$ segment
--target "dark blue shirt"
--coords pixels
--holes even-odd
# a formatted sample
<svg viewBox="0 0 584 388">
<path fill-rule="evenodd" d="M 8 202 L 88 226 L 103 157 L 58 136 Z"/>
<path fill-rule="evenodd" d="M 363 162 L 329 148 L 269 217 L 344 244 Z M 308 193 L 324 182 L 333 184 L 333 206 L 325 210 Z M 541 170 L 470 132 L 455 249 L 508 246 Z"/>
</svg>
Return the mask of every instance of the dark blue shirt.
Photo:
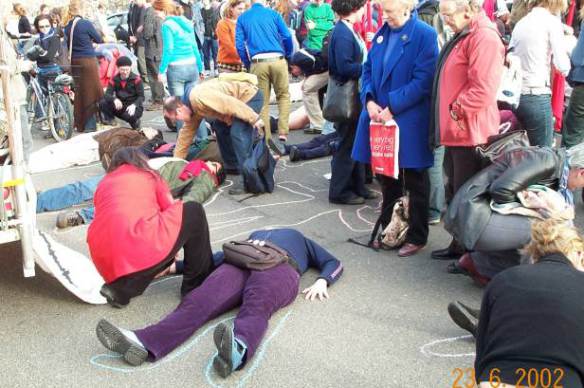
<svg viewBox="0 0 584 388">
<path fill-rule="evenodd" d="M 253 232 L 248 239 L 269 241 L 284 249 L 297 264 L 298 269 L 301 274 L 305 273 L 310 267 L 320 270 L 320 274 L 319 278 L 325 279 L 329 285 L 335 282 L 341 276 L 343 269 L 342 263 L 326 250 L 310 239 L 303 236 L 303 234 L 293 229 L 275 229 L 271 230 L 262 230 Z M 223 252 L 217 252 L 214 256 L 214 261 L 218 264 L 223 261 Z"/>
<path fill-rule="evenodd" d="M 66 25 L 64 32 L 65 39 L 67 40 L 67 47 L 69 48 L 71 44 L 70 39 L 70 34 L 73 23 L 75 19 L 78 19 L 73 32 L 72 46 L 72 58 L 89 57 L 95 57 L 96 55 L 93 45 L 93 43 L 104 43 L 100 35 L 90 21 L 80 18 L 74 18 Z"/>
<path fill-rule="evenodd" d="M 250 9 L 245 12 L 238 18 L 236 26 L 235 42 L 238 53 L 245 66 L 249 69 L 252 56 L 262 53 L 280 53 L 287 58 L 291 56 L 293 48 L 292 37 L 287 27 L 280 14 L 258 3 L 254 3 Z"/>
</svg>

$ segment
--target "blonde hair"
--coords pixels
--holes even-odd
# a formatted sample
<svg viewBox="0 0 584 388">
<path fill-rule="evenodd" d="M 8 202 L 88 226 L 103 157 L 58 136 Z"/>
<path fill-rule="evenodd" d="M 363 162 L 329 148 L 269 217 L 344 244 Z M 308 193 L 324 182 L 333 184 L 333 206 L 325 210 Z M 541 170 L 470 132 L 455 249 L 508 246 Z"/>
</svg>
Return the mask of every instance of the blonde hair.
<svg viewBox="0 0 584 388">
<path fill-rule="evenodd" d="M 221 17 L 231 19 L 233 16 L 233 11 L 232 13 L 233 8 L 234 8 L 240 4 L 244 3 L 245 5 L 246 1 L 244 0 L 229 0 L 222 5 L 222 10 Z"/>
<path fill-rule="evenodd" d="M 553 14 L 564 13 L 568 8 L 568 0 L 536 0 L 532 2 L 532 7 L 540 7 L 545 8 Z"/>
<path fill-rule="evenodd" d="M 162 11 L 168 15 L 178 16 L 183 15 L 184 11 L 181 5 L 176 3 L 171 0 L 153 0 L 151 4 L 154 9 L 158 11 Z"/>
<path fill-rule="evenodd" d="M 584 240 L 576 228 L 563 221 L 552 219 L 546 219 L 548 220 L 536 221 L 532 224 L 531 231 L 531 241 L 524 248 L 524 252 L 530 256 L 535 263 L 545 256 L 554 253 L 560 253 L 567 257 L 574 252 L 584 252 Z"/>
<path fill-rule="evenodd" d="M 584 3 L 582 3 L 582 5 L 580 9 L 579 14 L 580 20 L 584 20 Z"/>
<path fill-rule="evenodd" d="M 66 15 L 65 16 L 62 20 L 62 25 L 65 25 L 76 16 L 83 16 L 84 5 L 81 0 L 71 0 L 67 9 Z"/>
</svg>

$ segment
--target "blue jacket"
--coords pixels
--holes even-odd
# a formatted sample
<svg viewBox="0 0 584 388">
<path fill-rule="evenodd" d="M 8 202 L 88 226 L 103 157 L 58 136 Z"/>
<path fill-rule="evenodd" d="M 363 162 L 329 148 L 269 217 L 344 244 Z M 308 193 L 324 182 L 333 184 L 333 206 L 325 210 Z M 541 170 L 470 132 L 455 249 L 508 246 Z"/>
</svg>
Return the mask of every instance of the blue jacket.
<svg viewBox="0 0 584 388">
<path fill-rule="evenodd" d="M 361 75 L 362 69 L 363 52 L 353 33 L 344 22 L 340 21 L 336 23 L 331 35 L 329 45 L 329 56 L 328 60 L 329 76 L 334 78 L 339 81 L 343 82 L 352 79 L 358 80 Z"/>
<path fill-rule="evenodd" d="M 96 30 L 93 24 L 88 20 L 78 17 L 76 17 L 68 23 L 64 30 L 64 35 L 67 42 L 68 49 L 72 43 L 72 58 L 91 57 L 95 57 L 96 53 L 93 46 L 93 43 L 104 43 L 100 35 Z M 75 28 L 73 31 L 73 35 L 72 42 L 69 40 L 71 29 L 75 19 L 79 21 L 75 24 Z"/>
<path fill-rule="evenodd" d="M 369 132 L 370 119 L 366 107 L 366 101 L 371 99 L 384 108 L 388 106 L 400 128 L 399 153 L 399 168 L 427 168 L 433 165 L 433 156 L 428 141 L 430 114 L 430 105 L 432 86 L 438 54 L 437 35 L 433 28 L 418 19 L 415 11 L 410 20 L 400 29 L 399 38 L 396 42 L 391 53 L 386 53 L 386 47 L 389 40 L 390 28 L 386 23 L 377 33 L 363 69 L 361 97 L 363 104 L 351 158 L 366 163 L 371 159 Z"/>
<path fill-rule="evenodd" d="M 569 80 L 575 82 L 584 83 L 584 33 L 580 33 L 577 44 L 572 53 L 571 57 L 572 69 L 569 75 Z M 584 28 L 584 23 L 582 23 L 581 32 Z"/>
<path fill-rule="evenodd" d="M 259 240 L 266 240 L 271 242 L 288 252 L 291 258 L 297 263 L 299 271 L 303 274 L 311 267 L 320 270 L 319 278 L 325 279 L 329 285 L 335 282 L 341 275 L 343 271 L 343 267 L 340 261 L 319 245 L 310 239 L 306 238 L 299 231 L 292 229 L 275 229 L 271 230 L 262 230 L 253 232 L 248 239 Z M 214 254 L 214 261 L 218 266 L 223 260 L 223 252 L 218 252 Z"/>
<path fill-rule="evenodd" d="M 293 43 L 291 34 L 280 14 L 271 9 L 265 7 L 259 3 L 255 3 L 239 17 L 236 24 L 235 43 L 239 55 L 246 68 L 250 67 L 252 57 L 261 53 L 278 52 L 288 58 L 292 55 L 293 47 Z"/>
<path fill-rule="evenodd" d="M 195 59 L 200 73 L 203 69 L 203 65 L 196 41 L 192 22 L 182 16 L 168 16 L 162 25 L 162 31 L 163 49 L 161 62 L 159 68 L 159 72 L 163 74 L 167 72 L 168 65 L 173 62 L 182 60 Z"/>
</svg>

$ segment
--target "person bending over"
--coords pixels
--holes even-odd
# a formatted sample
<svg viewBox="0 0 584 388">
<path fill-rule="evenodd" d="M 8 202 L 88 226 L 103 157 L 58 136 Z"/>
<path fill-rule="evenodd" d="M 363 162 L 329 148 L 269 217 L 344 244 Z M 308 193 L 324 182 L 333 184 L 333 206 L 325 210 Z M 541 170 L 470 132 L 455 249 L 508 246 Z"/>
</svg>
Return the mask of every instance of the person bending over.
<svg viewBox="0 0 584 388">
<path fill-rule="evenodd" d="M 106 282 L 100 292 L 111 306 L 120 307 L 127 305 L 131 298 L 142 294 L 154 277 L 172 264 L 178 251 L 184 247 L 184 268 L 181 294 L 185 295 L 200 285 L 211 272 L 213 267 L 207 220 L 202 205 L 196 202 L 184 202 L 173 199 L 168 186 L 156 171 L 150 168 L 139 147 L 124 147 L 115 152 L 107 174 L 98 185 L 94 197 L 95 217 L 88 230 L 87 241 L 92 259 L 98 271 Z"/>
<path fill-rule="evenodd" d="M 123 56 L 117 59 L 116 63 L 119 71 L 109 83 L 104 97 L 100 103 L 100 108 L 105 120 L 110 126 L 116 117 L 127 122 L 134 129 L 140 128 L 140 120 L 143 113 L 144 91 L 144 86 L 140 76 L 133 73 L 131 68 L 132 62 L 130 58 Z"/>
<path fill-rule="evenodd" d="M 226 377 L 234 371 L 242 368 L 251 361 L 266 332 L 269 318 L 276 312 L 294 301 L 299 290 L 299 274 L 305 273 L 310 266 L 320 270 L 320 275 L 313 285 L 302 291 L 309 300 L 328 298 L 328 287 L 338 280 L 344 270 L 341 262 L 318 244 L 292 229 L 257 230 L 249 236 L 249 240 L 268 241 L 287 252 L 290 260 L 264 271 L 243 269 L 230 264 L 222 264 L 197 288 L 188 293 L 176 309 L 156 324 L 132 331 L 120 328 L 103 319 L 98 324 L 96 330 L 98 338 L 107 349 L 122 354 L 125 361 L 132 365 L 138 366 L 148 358 L 152 361 L 160 360 L 183 343 L 207 322 L 232 309 L 240 306 L 233 325 L 218 324 L 213 335 L 218 354 L 213 361 L 214 368 L 222 377 Z"/>
</svg>

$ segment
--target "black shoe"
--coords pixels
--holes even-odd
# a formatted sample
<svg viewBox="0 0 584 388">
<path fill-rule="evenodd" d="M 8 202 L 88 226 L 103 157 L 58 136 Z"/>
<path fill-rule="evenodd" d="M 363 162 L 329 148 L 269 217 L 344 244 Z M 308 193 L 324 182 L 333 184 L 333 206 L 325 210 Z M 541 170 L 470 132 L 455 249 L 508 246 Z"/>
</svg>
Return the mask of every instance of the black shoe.
<svg viewBox="0 0 584 388">
<path fill-rule="evenodd" d="M 282 156 L 286 154 L 286 149 L 284 145 L 279 141 L 276 140 L 271 137 L 270 137 L 267 142 L 270 149 L 276 154 L 280 156 Z"/>
<path fill-rule="evenodd" d="M 136 130 L 141 128 L 141 121 L 140 119 L 136 121 L 131 127 Z"/>
<path fill-rule="evenodd" d="M 235 338 L 233 328 L 223 323 L 219 323 L 215 329 L 213 336 L 214 342 L 217 349 L 217 354 L 213 361 L 213 366 L 215 370 L 221 377 L 225 378 L 242 366 L 246 351 Z"/>
<path fill-rule="evenodd" d="M 448 312 L 452 320 L 456 325 L 472 334 L 475 338 L 478 324 L 478 319 L 469 313 L 465 308 L 461 306 L 460 302 L 453 302 L 448 305 Z"/>
<path fill-rule="evenodd" d="M 84 224 L 84 221 L 80 214 L 76 211 L 64 211 L 59 213 L 57 217 L 56 224 L 57 228 L 61 229 L 80 225 Z"/>
<path fill-rule="evenodd" d="M 289 158 L 290 162 L 295 162 L 300 160 L 300 157 L 298 148 L 295 146 L 291 146 L 289 154 Z"/>
<path fill-rule="evenodd" d="M 474 317 L 474 318 L 479 319 L 480 315 L 480 309 L 478 309 L 472 308 L 466 305 L 461 302 L 457 301 L 456 303 L 457 303 L 468 312 L 468 313 Z"/>
<path fill-rule="evenodd" d="M 273 133 L 277 133 L 278 131 L 278 118 L 272 116 L 271 115 L 269 119 L 270 123 L 270 132 Z"/>
<path fill-rule="evenodd" d="M 127 363 L 134 366 L 139 366 L 148 358 L 148 352 L 144 347 L 144 346 L 127 337 L 120 329 L 103 318 L 99 322 L 96 328 L 96 335 L 104 347 L 111 351 L 121 354 Z"/>
<path fill-rule="evenodd" d="M 120 297 L 113 289 L 106 284 L 104 284 L 100 290 L 100 294 L 106 299 L 108 304 L 113 307 L 118 308 L 123 308 L 129 304 L 129 299 Z"/>
<path fill-rule="evenodd" d="M 366 200 L 362 197 L 358 196 L 354 196 L 346 200 L 342 200 L 330 199 L 329 197 L 329 202 L 334 204 L 351 205 L 357 205 L 364 204 Z"/>
<path fill-rule="evenodd" d="M 376 199 L 380 196 L 374 191 L 370 190 L 368 190 L 366 195 L 364 196 L 363 197 L 367 200 Z"/>
<path fill-rule="evenodd" d="M 457 250 L 453 250 L 451 246 L 447 248 L 436 250 L 431 252 L 431 258 L 435 260 L 458 260 L 463 253 L 464 255 L 464 252 L 458 252 Z"/>
</svg>

